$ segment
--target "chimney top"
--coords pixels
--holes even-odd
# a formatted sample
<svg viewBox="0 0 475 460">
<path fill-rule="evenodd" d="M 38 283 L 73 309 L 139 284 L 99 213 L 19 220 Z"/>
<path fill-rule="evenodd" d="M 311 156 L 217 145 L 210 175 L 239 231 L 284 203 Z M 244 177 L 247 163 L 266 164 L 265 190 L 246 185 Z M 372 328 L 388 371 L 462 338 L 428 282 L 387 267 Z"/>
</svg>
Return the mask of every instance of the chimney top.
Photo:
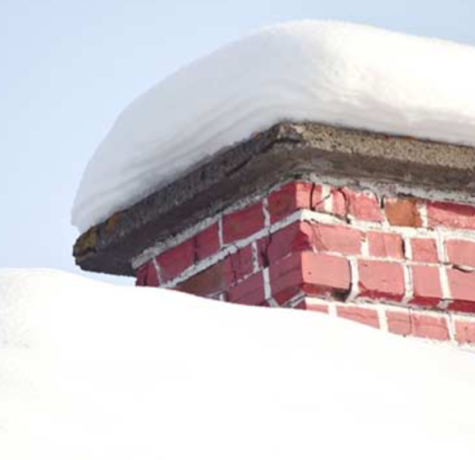
<svg viewBox="0 0 475 460">
<path fill-rule="evenodd" d="M 164 80 L 136 100 L 122 113 L 88 165 L 77 194 L 72 213 L 73 224 L 82 232 L 124 210 L 181 177 L 223 150 L 249 139 L 283 121 L 296 123 L 311 122 L 450 143 L 475 146 L 475 108 L 472 97 L 475 74 L 475 48 L 445 41 L 411 36 L 361 25 L 320 21 L 299 21 L 265 28 L 194 62 Z"/>
<path fill-rule="evenodd" d="M 463 195 L 473 195 L 475 191 L 475 148 L 368 132 L 313 123 L 280 123 L 269 129 L 257 134 L 251 139 L 215 155 L 206 163 L 195 167 L 192 171 L 123 211 L 117 212 L 101 224 L 93 227 L 79 237 L 74 248 L 76 263 L 85 270 L 124 275 L 135 275 L 131 260 L 152 245 L 168 238 L 221 211 L 235 202 L 258 193 L 263 194 L 277 184 L 292 179 L 312 176 L 323 177 L 328 176 L 343 179 L 349 184 L 367 180 L 396 187 L 404 192 L 404 186 L 423 188 L 429 194 L 436 190 Z"/>
</svg>

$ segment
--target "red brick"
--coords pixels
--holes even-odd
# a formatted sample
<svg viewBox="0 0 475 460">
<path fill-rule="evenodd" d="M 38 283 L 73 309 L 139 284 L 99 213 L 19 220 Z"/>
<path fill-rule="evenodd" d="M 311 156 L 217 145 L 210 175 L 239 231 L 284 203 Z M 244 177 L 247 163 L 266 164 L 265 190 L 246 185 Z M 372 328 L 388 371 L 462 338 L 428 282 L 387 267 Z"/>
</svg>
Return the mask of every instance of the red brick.
<svg viewBox="0 0 475 460">
<path fill-rule="evenodd" d="M 448 307 L 449 310 L 454 311 L 466 313 L 475 313 L 475 302 L 469 301 L 456 300 L 451 302 Z"/>
<path fill-rule="evenodd" d="M 226 291 L 228 287 L 232 284 L 233 277 L 230 260 L 229 259 L 219 262 L 205 270 L 184 281 L 175 289 L 185 292 L 208 297 L 214 294 Z"/>
<path fill-rule="evenodd" d="M 446 248 L 448 257 L 448 261 L 452 264 L 462 266 L 475 267 L 475 242 L 462 240 L 450 240 L 446 242 Z"/>
<path fill-rule="evenodd" d="M 301 289 L 303 283 L 302 266 L 302 253 L 292 253 L 289 257 L 280 260 L 275 263 L 270 265 L 269 270 L 269 274 L 272 296 L 279 305 L 283 305 L 302 290 Z"/>
<path fill-rule="evenodd" d="M 379 222 L 383 221 L 383 216 L 379 202 L 376 196 L 370 192 L 357 192 L 346 188 L 342 189 L 347 201 L 347 207 L 349 214 L 360 220 Z"/>
<path fill-rule="evenodd" d="M 404 254 L 402 237 L 398 234 L 393 233 L 373 232 L 368 232 L 367 236 L 369 248 L 369 255 L 375 257 L 398 259 L 403 259 Z"/>
<path fill-rule="evenodd" d="M 270 240 L 269 236 L 265 236 L 256 242 L 257 254 L 257 260 L 259 268 L 267 267 L 270 263 L 269 256 L 269 250 Z"/>
<path fill-rule="evenodd" d="M 224 243 L 230 243 L 250 236 L 264 228 L 264 215 L 261 202 L 238 211 L 223 216 L 223 239 Z"/>
<path fill-rule="evenodd" d="M 387 311 L 386 313 L 388 328 L 389 332 L 407 336 L 407 335 L 412 336 L 436 340 L 449 340 L 449 334 L 447 322 L 444 316 L 435 317 L 426 315 L 422 313 L 415 313 L 411 311 L 400 311 L 402 312 Z"/>
<path fill-rule="evenodd" d="M 156 260 L 158 263 L 160 268 L 163 281 L 168 281 L 176 277 L 195 263 L 195 252 L 193 240 L 189 239 L 173 248 L 170 249 L 157 256 Z"/>
<path fill-rule="evenodd" d="M 418 208 L 418 202 L 412 198 L 386 198 L 384 201 L 384 208 L 388 222 L 393 226 L 420 227 L 422 226 L 422 220 Z"/>
<path fill-rule="evenodd" d="M 322 185 L 316 184 L 312 184 L 313 187 L 311 191 L 311 199 L 310 203 L 311 207 L 310 209 L 316 211 L 323 211 L 325 207 L 325 201 L 329 199 L 330 195 L 323 196 L 323 189 Z"/>
<path fill-rule="evenodd" d="M 163 277 L 163 281 L 169 281 L 179 275 L 185 270 L 196 263 L 216 253 L 219 249 L 218 224 L 214 224 L 200 232 L 196 235 L 174 247 L 157 256 L 156 260 L 161 269 L 161 273 Z"/>
<path fill-rule="evenodd" d="M 348 213 L 348 204 L 345 195 L 341 190 L 336 188 L 332 188 L 330 194 L 332 201 L 332 214 L 341 217 L 345 217 Z"/>
<path fill-rule="evenodd" d="M 449 306 L 450 310 L 469 312 L 475 312 L 475 272 L 465 272 L 458 269 L 448 269 L 447 274 L 451 296 L 453 301 Z"/>
<path fill-rule="evenodd" d="M 260 264 L 264 265 L 273 263 L 289 254 L 306 250 L 315 250 L 323 252 L 336 252 L 347 255 L 356 255 L 361 254 L 361 248 L 363 235 L 360 231 L 352 228 L 343 226 L 311 223 L 306 221 L 299 221 L 277 231 L 269 237 L 265 237 L 258 241 L 258 251 L 260 255 Z"/>
<path fill-rule="evenodd" d="M 329 308 L 328 304 L 321 303 L 317 303 L 307 300 L 309 299 L 303 299 L 299 304 L 294 307 L 297 309 L 307 310 L 310 311 L 324 313 L 329 313 Z"/>
<path fill-rule="evenodd" d="M 455 319 L 455 337 L 457 341 L 462 344 L 471 344 L 475 343 L 475 321 L 467 321 L 459 319 Z"/>
<path fill-rule="evenodd" d="M 380 324 L 378 314 L 376 310 L 366 308 L 357 306 L 337 306 L 337 316 L 371 326 L 376 328 L 380 328 Z"/>
<path fill-rule="evenodd" d="M 430 228 L 443 227 L 467 229 L 475 229 L 475 207 L 469 205 L 440 202 L 427 202 L 427 211 L 428 225 Z"/>
<path fill-rule="evenodd" d="M 350 288 L 350 270 L 349 263 L 344 257 L 333 256 L 322 254 L 317 254 L 310 252 L 294 253 L 286 258 L 270 266 L 270 280 L 273 298 L 281 305 L 297 294 L 302 290 L 307 293 L 313 295 L 326 295 L 347 293 Z"/>
<path fill-rule="evenodd" d="M 300 293 L 301 291 L 302 284 L 301 283 L 294 285 L 295 284 L 290 284 L 282 290 L 279 286 L 277 291 L 272 296 L 277 305 L 283 307 L 287 307 L 288 302 Z"/>
<path fill-rule="evenodd" d="M 390 262 L 363 260 L 359 260 L 358 264 L 359 284 L 358 282 L 359 292 L 359 296 L 374 299 L 383 299 L 399 301 L 403 299 L 405 291 L 404 274 L 402 264 Z"/>
<path fill-rule="evenodd" d="M 277 190 L 270 193 L 268 200 L 268 208 L 272 224 L 291 214 L 298 209 L 323 209 L 322 196 L 322 186 L 307 182 L 297 182 L 290 182 Z"/>
<path fill-rule="evenodd" d="M 439 267 L 423 266 L 411 266 L 413 285 L 413 299 L 411 299 L 410 303 L 422 306 L 433 307 L 437 306 L 443 298 L 440 277 L 440 271 Z"/>
<path fill-rule="evenodd" d="M 451 296 L 454 300 L 458 300 L 475 301 L 475 272 L 467 272 L 457 269 L 448 269 L 447 274 L 450 288 Z"/>
<path fill-rule="evenodd" d="M 220 248 L 218 224 L 217 223 L 205 229 L 193 237 L 193 241 L 195 248 L 195 256 L 197 261 L 200 261 L 209 257 L 218 252 Z"/>
<path fill-rule="evenodd" d="M 268 199 L 268 210 L 271 217 L 271 222 L 273 223 L 282 219 L 290 214 L 299 208 L 297 202 L 298 199 L 296 191 L 296 183 L 293 182 L 288 184 L 277 190 L 270 193 Z M 309 205 L 309 197 L 307 197 L 307 206 Z M 306 205 L 303 204 L 304 208 Z"/>
<path fill-rule="evenodd" d="M 262 272 L 259 272 L 238 283 L 237 285 L 230 288 L 228 292 L 228 302 L 238 303 L 246 305 L 260 305 L 265 301 L 264 284 Z"/>
<path fill-rule="evenodd" d="M 254 267 L 253 262 L 252 246 L 249 245 L 244 248 L 240 249 L 235 253 L 229 256 L 231 266 L 233 283 L 236 283 L 253 272 Z"/>
<path fill-rule="evenodd" d="M 302 255 L 302 262 L 303 290 L 309 294 L 314 295 L 339 294 L 346 294 L 349 292 L 351 283 L 351 275 L 349 261 L 343 257 L 305 252 Z"/>
<path fill-rule="evenodd" d="M 337 252 L 346 255 L 357 255 L 361 254 L 361 249 L 363 236 L 362 232 L 353 228 L 340 225 L 331 225 L 316 223 L 312 223 L 304 221 L 301 224 L 302 231 L 309 235 L 312 248 L 318 251 L 327 252 Z"/>
<path fill-rule="evenodd" d="M 138 286 L 146 286 L 147 284 L 147 280 L 148 264 L 149 263 L 145 264 L 140 267 L 139 268 L 136 273 L 136 280 L 135 285 Z"/>
<path fill-rule="evenodd" d="M 413 238 L 410 240 L 412 256 L 412 260 L 419 262 L 436 263 L 438 262 L 438 254 L 437 249 L 436 240 L 432 238 Z"/>
<path fill-rule="evenodd" d="M 288 255 L 289 254 L 299 252 L 306 250 L 312 249 L 312 245 L 309 233 L 305 229 L 302 225 L 302 222 L 295 222 L 277 231 L 270 236 L 272 237 L 264 237 L 258 241 L 258 252 L 261 256 L 261 261 L 262 265 L 271 264 Z"/>
<path fill-rule="evenodd" d="M 149 262 L 151 263 L 148 263 L 148 267 L 146 281 L 146 285 L 149 286 L 153 287 L 157 287 L 161 284 L 160 283 L 159 277 L 155 266 L 153 262 Z"/>
<path fill-rule="evenodd" d="M 293 308 L 299 310 L 305 310 L 306 308 L 306 300 L 304 299 L 295 304 L 294 304 Z"/>
</svg>

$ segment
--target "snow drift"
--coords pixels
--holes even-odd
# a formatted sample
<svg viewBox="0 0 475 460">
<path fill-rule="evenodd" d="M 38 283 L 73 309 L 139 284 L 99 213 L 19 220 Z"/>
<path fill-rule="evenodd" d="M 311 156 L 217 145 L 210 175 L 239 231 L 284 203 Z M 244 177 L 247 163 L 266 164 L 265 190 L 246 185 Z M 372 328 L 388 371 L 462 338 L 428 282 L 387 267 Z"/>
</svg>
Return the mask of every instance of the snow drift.
<svg viewBox="0 0 475 460">
<path fill-rule="evenodd" d="M 248 307 L 215 302 L 180 293 L 156 289 L 109 286 L 60 272 L 31 270 L 0 270 L 0 457 L 10 460 L 52 460 L 245 459 L 395 459 L 452 458 L 472 460 L 475 454 L 474 419 L 475 357 L 470 353 L 395 337 L 349 322 L 309 312 Z"/>
<path fill-rule="evenodd" d="M 281 121 L 311 121 L 470 145 L 475 147 L 475 106 L 472 95 L 475 78 L 475 48 L 448 42 L 410 36 L 360 25 L 330 22 L 304 21 L 269 27 L 223 48 L 189 65 L 158 84 L 135 101 L 120 116 L 88 165 L 77 194 L 72 213 L 72 222 L 82 232 L 162 187 L 211 155 Z"/>
</svg>

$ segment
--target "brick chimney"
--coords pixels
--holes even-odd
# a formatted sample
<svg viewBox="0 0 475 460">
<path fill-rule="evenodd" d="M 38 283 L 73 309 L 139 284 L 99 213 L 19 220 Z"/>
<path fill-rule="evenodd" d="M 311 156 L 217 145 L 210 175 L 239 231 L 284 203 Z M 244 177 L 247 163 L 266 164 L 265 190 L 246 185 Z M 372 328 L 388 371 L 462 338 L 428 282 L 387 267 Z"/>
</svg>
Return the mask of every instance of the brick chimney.
<svg viewBox="0 0 475 460">
<path fill-rule="evenodd" d="M 466 346 L 475 343 L 475 204 L 474 193 L 475 149 L 471 148 L 308 123 L 304 124 L 282 123 L 214 156 L 209 161 L 162 189 L 83 234 L 76 243 L 74 252 L 78 265 L 87 270 L 135 276 L 137 285 L 168 288 L 235 303 L 260 306 L 305 309 L 349 319 L 397 334 L 457 343 Z"/>
</svg>

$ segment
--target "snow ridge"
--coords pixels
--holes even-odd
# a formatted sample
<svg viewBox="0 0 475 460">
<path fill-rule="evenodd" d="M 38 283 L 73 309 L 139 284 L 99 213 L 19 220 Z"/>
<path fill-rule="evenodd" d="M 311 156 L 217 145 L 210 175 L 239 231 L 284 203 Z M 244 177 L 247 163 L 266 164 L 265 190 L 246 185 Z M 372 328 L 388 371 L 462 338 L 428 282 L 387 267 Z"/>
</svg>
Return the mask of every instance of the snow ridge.
<svg viewBox="0 0 475 460">
<path fill-rule="evenodd" d="M 472 353 L 389 335 L 343 319 L 305 311 L 250 307 L 221 303 L 174 291 L 109 285 L 53 270 L 0 270 L 0 324 L 7 326 L 0 331 L 0 458 L 11 460 L 131 460 L 181 460 L 193 458 L 243 460 L 292 459 L 301 460 L 354 458 L 395 460 L 448 459 L 472 460 L 475 456 L 474 411 L 475 370 Z"/>
</svg>

